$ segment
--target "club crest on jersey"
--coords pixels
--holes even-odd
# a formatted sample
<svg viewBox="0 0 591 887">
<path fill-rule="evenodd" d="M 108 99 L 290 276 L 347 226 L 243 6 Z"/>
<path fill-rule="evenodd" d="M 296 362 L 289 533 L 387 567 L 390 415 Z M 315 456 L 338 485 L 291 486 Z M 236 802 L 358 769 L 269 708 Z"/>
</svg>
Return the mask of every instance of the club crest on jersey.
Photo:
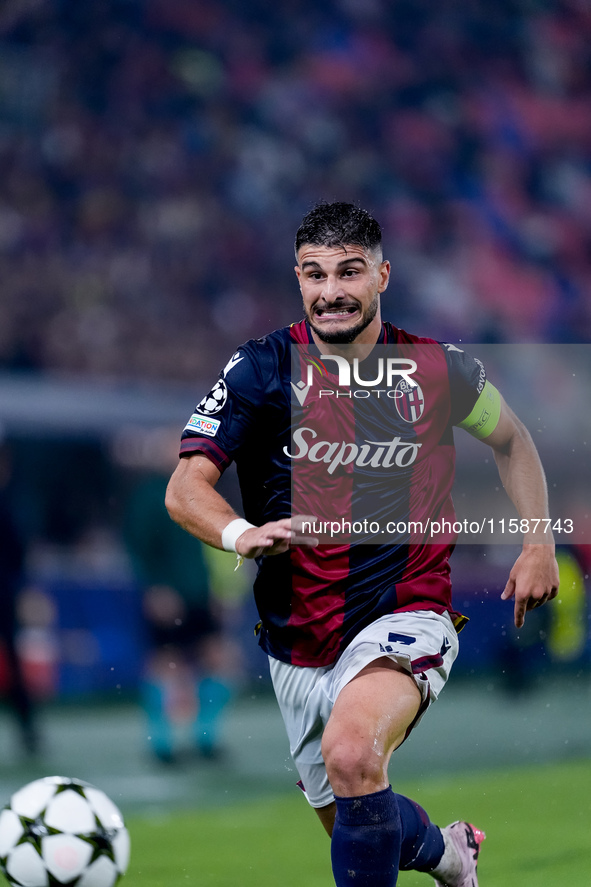
<svg viewBox="0 0 591 887">
<path fill-rule="evenodd" d="M 207 416 L 212 415 L 220 411 L 224 406 L 227 400 L 228 394 L 226 383 L 220 379 L 213 387 L 209 394 L 204 397 L 196 407 L 196 411 Z"/>
<path fill-rule="evenodd" d="M 423 414 L 424 410 L 424 396 L 421 387 L 416 383 L 411 387 L 405 379 L 401 379 L 398 383 L 395 390 L 399 392 L 394 401 L 399 415 L 406 423 L 413 423 L 419 420 Z"/>
</svg>

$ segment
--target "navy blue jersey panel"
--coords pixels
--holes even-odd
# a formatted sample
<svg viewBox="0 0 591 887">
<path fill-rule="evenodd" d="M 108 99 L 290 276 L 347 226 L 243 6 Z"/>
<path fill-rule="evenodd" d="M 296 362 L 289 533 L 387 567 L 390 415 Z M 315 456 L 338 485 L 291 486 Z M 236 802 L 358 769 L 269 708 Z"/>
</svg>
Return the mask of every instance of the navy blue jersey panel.
<svg viewBox="0 0 591 887">
<path fill-rule="evenodd" d="M 232 461 L 236 461 L 246 519 L 258 525 L 292 515 L 293 506 L 312 504 L 329 516 L 351 522 L 374 521 L 376 529 L 370 545 L 345 539 L 311 548 L 295 547 L 285 555 L 259 558 L 255 595 L 262 623 L 259 643 L 272 656 L 299 666 L 332 664 L 360 629 L 381 616 L 397 610 L 432 609 L 439 613 L 452 610 L 449 558 L 453 544 L 425 544 L 408 533 L 395 538 L 384 531 L 388 521 L 420 525 L 428 520 L 455 520 L 451 497 L 455 460 L 452 426 L 470 414 L 484 383 L 483 365 L 460 349 L 411 335 L 384 322 L 378 346 L 367 360 L 359 361 L 350 391 L 340 386 L 336 363 L 329 358 L 317 364 L 324 352 L 313 344 L 309 326 L 304 321 L 240 346 L 196 408 L 182 435 L 181 454 L 203 453 L 222 469 Z M 389 357 L 417 364 L 411 379 L 402 375 L 384 375 Z M 375 391 L 384 380 L 382 395 Z"/>
</svg>

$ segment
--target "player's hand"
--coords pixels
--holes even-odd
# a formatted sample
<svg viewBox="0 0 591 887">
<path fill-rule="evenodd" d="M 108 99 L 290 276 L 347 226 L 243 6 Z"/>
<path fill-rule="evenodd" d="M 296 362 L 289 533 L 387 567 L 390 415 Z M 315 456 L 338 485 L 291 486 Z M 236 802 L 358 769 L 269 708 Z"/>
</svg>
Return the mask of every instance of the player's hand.
<svg viewBox="0 0 591 887">
<path fill-rule="evenodd" d="M 291 518 L 286 518 L 275 521 L 269 522 L 261 526 L 248 529 L 236 540 L 236 550 L 238 554 L 250 559 L 263 555 L 267 556 L 285 553 L 292 545 L 305 545 L 311 547 L 317 547 L 319 539 L 311 535 L 305 524 L 312 524 L 317 518 L 306 515 L 298 515 Z"/>
<path fill-rule="evenodd" d="M 502 600 L 507 600 L 513 597 L 515 601 L 514 612 L 514 620 L 516 628 L 521 628 L 524 624 L 526 612 L 542 605 L 557 596 L 559 581 L 559 574 L 553 544 L 524 544 L 522 552 L 511 570 L 508 581 L 501 596 Z"/>
</svg>

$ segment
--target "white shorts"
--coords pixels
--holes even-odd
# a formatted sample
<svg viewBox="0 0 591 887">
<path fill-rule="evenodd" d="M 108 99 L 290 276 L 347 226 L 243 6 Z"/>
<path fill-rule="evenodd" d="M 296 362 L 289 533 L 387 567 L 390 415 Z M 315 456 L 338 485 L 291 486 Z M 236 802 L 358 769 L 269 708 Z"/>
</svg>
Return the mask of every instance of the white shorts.
<svg viewBox="0 0 591 887">
<path fill-rule="evenodd" d="M 388 615 L 380 618 L 361 631 L 333 666 L 316 668 L 291 665 L 270 657 L 270 671 L 275 692 L 286 727 L 292 756 L 300 776 L 306 797 L 312 807 L 324 807 L 334 800 L 321 753 L 322 734 L 339 692 L 367 665 L 378 658 L 388 657 L 397 663 L 414 678 L 423 700 L 418 716 L 411 726 L 415 727 L 431 702 L 436 700 L 446 682 L 458 651 L 457 633 L 449 616 L 427 611 L 416 611 Z"/>
</svg>

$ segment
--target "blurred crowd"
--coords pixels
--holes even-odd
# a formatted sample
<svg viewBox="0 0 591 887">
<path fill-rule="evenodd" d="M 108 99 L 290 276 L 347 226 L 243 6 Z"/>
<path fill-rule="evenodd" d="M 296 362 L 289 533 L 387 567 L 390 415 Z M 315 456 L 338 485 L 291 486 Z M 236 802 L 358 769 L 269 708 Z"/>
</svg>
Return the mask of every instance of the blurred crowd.
<svg viewBox="0 0 591 887">
<path fill-rule="evenodd" d="M 303 213 L 320 198 L 359 201 L 380 219 L 394 272 L 386 315 L 416 333 L 472 342 L 588 341 L 591 336 L 591 8 L 587 0 L 317 0 L 172 0 L 5 0 L 0 15 L 0 369 L 99 374 L 118 379 L 157 379 L 188 383 L 210 381 L 239 341 L 300 318 L 301 309 L 291 274 L 293 234 Z"/>
</svg>

